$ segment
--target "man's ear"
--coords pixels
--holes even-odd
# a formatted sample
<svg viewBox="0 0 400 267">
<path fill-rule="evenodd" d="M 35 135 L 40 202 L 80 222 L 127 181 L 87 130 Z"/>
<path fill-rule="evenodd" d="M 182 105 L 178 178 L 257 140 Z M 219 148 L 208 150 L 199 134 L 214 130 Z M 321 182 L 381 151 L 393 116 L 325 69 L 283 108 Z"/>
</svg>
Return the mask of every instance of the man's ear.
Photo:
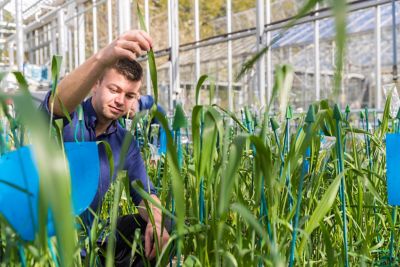
<svg viewBox="0 0 400 267">
<path fill-rule="evenodd" d="M 99 87 L 101 82 L 100 81 L 99 79 L 93 86 L 91 90 L 93 96 L 94 95 L 95 95 L 98 89 L 98 87 Z"/>
</svg>

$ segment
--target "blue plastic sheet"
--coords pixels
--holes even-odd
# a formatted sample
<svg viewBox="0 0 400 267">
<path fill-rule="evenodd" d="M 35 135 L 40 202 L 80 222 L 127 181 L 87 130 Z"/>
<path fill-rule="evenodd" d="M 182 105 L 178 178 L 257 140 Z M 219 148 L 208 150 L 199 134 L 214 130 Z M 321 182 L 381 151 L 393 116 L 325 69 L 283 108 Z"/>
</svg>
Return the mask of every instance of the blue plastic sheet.
<svg viewBox="0 0 400 267">
<path fill-rule="evenodd" d="M 387 183 L 388 203 L 391 205 L 400 205 L 400 134 L 386 134 L 386 150 L 387 172 Z"/>
<path fill-rule="evenodd" d="M 0 212 L 20 236 L 24 240 L 30 241 L 34 239 L 37 229 L 39 181 L 39 177 L 31 146 L 27 146 L 5 154 L 0 157 Z M 69 165 L 71 177 L 71 189 L 74 214 L 78 215 L 88 208 L 92 201 L 97 191 L 99 175 L 100 171 L 99 167 L 98 150 L 96 142 L 71 143 L 65 143 L 65 149 Z M 49 236 L 54 235 L 54 230 L 51 213 L 49 211 L 47 227 Z"/>
</svg>

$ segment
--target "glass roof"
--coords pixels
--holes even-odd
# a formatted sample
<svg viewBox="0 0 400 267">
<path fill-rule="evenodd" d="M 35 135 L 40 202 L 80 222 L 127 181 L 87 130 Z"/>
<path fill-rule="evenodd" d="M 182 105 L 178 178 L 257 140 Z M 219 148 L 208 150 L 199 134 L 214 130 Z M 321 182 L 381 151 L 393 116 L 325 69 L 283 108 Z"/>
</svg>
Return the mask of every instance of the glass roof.
<svg viewBox="0 0 400 267">
<path fill-rule="evenodd" d="M 302 24 L 291 28 L 275 43 L 274 47 L 280 47 L 290 45 L 303 45 L 314 42 L 314 28 L 309 24 Z M 375 27 L 375 14 L 374 9 L 370 8 L 371 9 L 357 11 L 348 14 L 347 21 L 347 33 L 352 34 L 367 31 L 373 31 Z M 320 21 L 320 40 L 329 39 L 333 39 L 336 33 L 335 30 L 335 24 L 334 19 L 324 19 Z M 392 5 L 383 5 L 381 8 L 381 27 L 387 27 L 392 25 Z M 400 4 L 396 2 L 396 17 L 400 17 Z M 400 22 L 398 19 L 397 21 L 398 25 Z"/>
<path fill-rule="evenodd" d="M 23 18 L 24 20 L 28 18 L 33 15 L 39 15 L 46 11 L 50 9 L 54 9 L 54 6 L 56 1 L 54 0 L 21 0 L 22 4 Z M 8 11 L 13 17 L 15 14 L 15 0 L 11 0 L 5 5 L 4 9 Z"/>
</svg>

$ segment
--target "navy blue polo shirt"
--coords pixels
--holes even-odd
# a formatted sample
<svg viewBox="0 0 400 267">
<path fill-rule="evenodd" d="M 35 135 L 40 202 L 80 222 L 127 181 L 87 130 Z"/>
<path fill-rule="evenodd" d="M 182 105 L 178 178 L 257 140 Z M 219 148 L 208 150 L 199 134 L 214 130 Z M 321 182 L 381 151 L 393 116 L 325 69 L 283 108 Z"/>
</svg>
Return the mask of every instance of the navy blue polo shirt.
<svg viewBox="0 0 400 267">
<path fill-rule="evenodd" d="M 76 137 L 81 142 L 83 133 L 85 142 L 86 141 L 105 141 L 109 143 L 112 151 L 114 162 L 114 169 L 117 170 L 120 164 L 119 159 L 121 149 L 127 131 L 123 128 L 115 121 L 111 123 L 106 132 L 96 137 L 95 128 L 97 121 L 97 116 L 91 102 L 92 97 L 81 103 L 83 109 L 84 119 L 84 126 L 83 132 L 79 128 Z M 123 169 L 126 170 L 131 184 L 134 180 L 140 180 L 144 186 L 145 190 L 152 194 L 156 194 L 156 190 L 148 178 L 146 172 L 143 160 L 140 153 L 140 149 L 135 142 L 131 142 L 130 146 L 127 153 Z M 105 194 L 110 186 L 110 172 L 109 163 L 104 145 L 99 143 L 98 152 L 100 167 L 100 173 L 98 189 L 95 197 L 91 204 L 91 208 L 96 211 L 102 201 Z M 70 114 L 72 125 L 68 120 L 64 119 L 64 127 L 63 134 L 64 142 L 75 142 L 75 131 L 79 124 L 79 120 L 78 113 L 75 111 Z M 143 198 L 130 187 L 130 195 L 137 206 Z M 48 104 L 48 100 L 50 96 L 50 90 L 41 104 L 41 109 L 50 114 Z M 111 180 L 115 180 L 116 175 L 115 173 Z M 54 116 L 54 120 L 61 117 Z"/>
<path fill-rule="evenodd" d="M 142 95 L 139 100 L 139 111 L 147 110 L 151 109 L 154 103 L 154 100 L 152 96 L 150 95 Z M 161 113 L 165 115 L 166 113 L 164 109 L 159 105 L 157 105 L 157 110 Z"/>
</svg>

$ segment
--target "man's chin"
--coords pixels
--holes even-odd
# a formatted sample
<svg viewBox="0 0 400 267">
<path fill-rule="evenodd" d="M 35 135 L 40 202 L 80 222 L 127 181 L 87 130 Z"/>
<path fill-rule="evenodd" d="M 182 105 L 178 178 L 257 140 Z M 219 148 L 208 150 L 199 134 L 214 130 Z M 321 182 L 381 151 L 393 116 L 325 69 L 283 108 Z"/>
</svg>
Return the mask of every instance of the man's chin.
<svg viewBox="0 0 400 267">
<path fill-rule="evenodd" d="M 119 115 L 115 115 L 110 118 L 112 120 L 117 120 L 121 118 L 122 116 L 123 118 L 123 114 Z"/>
<path fill-rule="evenodd" d="M 112 121 L 117 120 L 123 116 L 123 114 L 117 114 L 109 113 L 111 114 L 107 114 L 106 119 L 110 120 Z"/>
</svg>

